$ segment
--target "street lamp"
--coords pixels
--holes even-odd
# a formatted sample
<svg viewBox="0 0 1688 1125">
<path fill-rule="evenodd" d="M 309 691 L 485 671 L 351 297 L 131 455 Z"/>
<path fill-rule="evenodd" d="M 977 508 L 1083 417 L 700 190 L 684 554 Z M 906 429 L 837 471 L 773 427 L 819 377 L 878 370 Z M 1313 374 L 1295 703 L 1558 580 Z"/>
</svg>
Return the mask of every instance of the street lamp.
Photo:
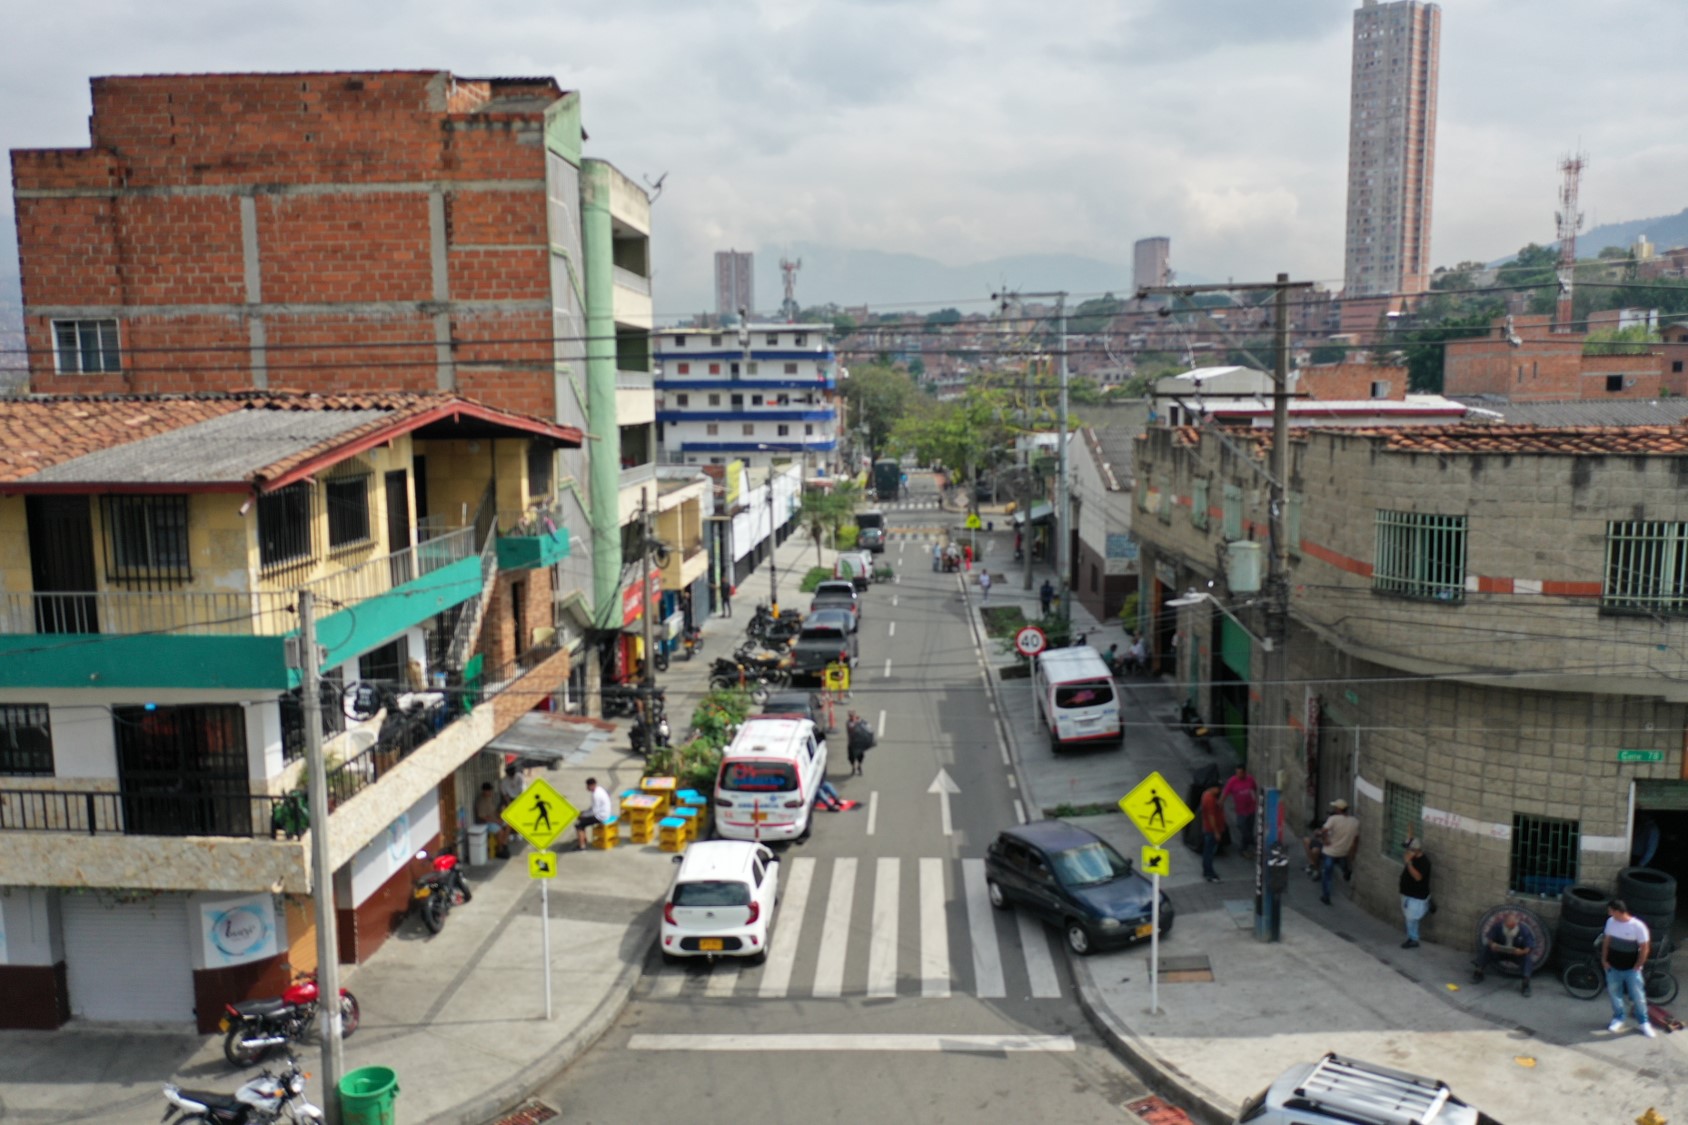
<svg viewBox="0 0 1688 1125">
<path fill-rule="evenodd" d="M 1163 603 L 1164 608 L 1182 608 L 1210 602 L 1225 616 L 1245 632 L 1265 652 L 1272 652 L 1274 647 L 1272 638 L 1262 638 L 1251 630 L 1212 593 L 1191 588 L 1184 594 Z M 1240 603 L 1239 608 L 1253 603 Z"/>
</svg>

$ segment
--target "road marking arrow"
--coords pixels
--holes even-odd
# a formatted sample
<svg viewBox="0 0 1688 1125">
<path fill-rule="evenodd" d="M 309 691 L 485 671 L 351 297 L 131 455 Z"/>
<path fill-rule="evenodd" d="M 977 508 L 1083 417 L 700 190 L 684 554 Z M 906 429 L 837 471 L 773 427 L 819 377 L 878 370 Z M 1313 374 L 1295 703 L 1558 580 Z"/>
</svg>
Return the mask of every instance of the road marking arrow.
<svg viewBox="0 0 1688 1125">
<path fill-rule="evenodd" d="M 960 793 L 960 789 L 943 768 L 940 769 L 934 780 L 926 791 L 930 794 L 938 794 L 940 801 L 942 832 L 946 836 L 951 836 L 953 832 L 950 797 Z"/>
</svg>

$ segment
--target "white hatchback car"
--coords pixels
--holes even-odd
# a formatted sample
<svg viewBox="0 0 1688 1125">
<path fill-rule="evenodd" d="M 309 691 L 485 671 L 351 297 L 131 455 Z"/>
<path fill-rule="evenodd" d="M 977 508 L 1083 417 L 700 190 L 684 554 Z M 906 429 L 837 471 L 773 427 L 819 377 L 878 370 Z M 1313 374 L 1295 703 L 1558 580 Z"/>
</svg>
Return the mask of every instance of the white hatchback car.
<svg viewBox="0 0 1688 1125">
<path fill-rule="evenodd" d="M 659 941 L 665 961 L 694 957 L 745 957 L 757 964 L 765 958 L 773 914 L 778 895 L 779 861 L 766 846 L 752 841 L 718 840 L 693 842 L 676 861 L 679 866 L 664 905 Z"/>
</svg>

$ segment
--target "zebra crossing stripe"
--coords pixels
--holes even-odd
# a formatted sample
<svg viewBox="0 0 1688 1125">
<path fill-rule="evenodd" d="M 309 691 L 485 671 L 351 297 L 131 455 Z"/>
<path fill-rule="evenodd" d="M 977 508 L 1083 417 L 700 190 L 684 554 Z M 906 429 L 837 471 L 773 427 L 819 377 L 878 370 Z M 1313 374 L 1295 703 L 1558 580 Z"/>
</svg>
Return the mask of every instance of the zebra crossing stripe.
<svg viewBox="0 0 1688 1125">
<path fill-rule="evenodd" d="M 1045 926 L 1028 913 L 1016 911 L 1016 916 L 1022 949 L 1034 998 L 1057 998 L 1061 995 L 1054 963 L 1050 954 Z"/>
<path fill-rule="evenodd" d="M 894 997 L 897 993 L 897 953 L 900 877 L 899 859 L 882 857 L 877 860 L 868 971 L 868 996 L 873 997 Z"/>
<path fill-rule="evenodd" d="M 972 858 L 962 860 L 964 891 L 972 943 L 976 994 L 984 999 L 1001 999 L 1006 997 L 1002 960 L 990 903 L 982 859 Z"/>
<path fill-rule="evenodd" d="M 742 968 L 738 960 L 733 958 L 729 964 L 728 959 L 723 959 L 712 965 L 705 987 L 705 995 L 712 998 L 729 998 L 733 996 Z"/>
<path fill-rule="evenodd" d="M 944 868 L 945 859 L 924 856 L 919 863 L 920 907 L 920 973 L 923 997 L 946 998 L 951 994 L 950 969 L 946 915 Z"/>
<path fill-rule="evenodd" d="M 1076 1041 L 1069 1035 L 985 1034 L 850 1034 L 838 1033 L 754 1034 L 682 1034 L 634 1033 L 629 1039 L 626 1049 L 640 1051 L 731 1052 L 835 1052 L 847 1051 L 893 1053 L 1018 1053 L 1033 1052 L 1070 1053 L 1076 1051 Z"/>
<path fill-rule="evenodd" d="M 857 866 L 856 857 L 835 858 L 824 918 L 821 944 L 812 993 L 816 997 L 837 997 L 842 995 L 844 972 Z"/>
<path fill-rule="evenodd" d="M 666 966 L 664 972 L 657 975 L 650 988 L 649 996 L 654 999 L 673 999 L 679 997 L 688 978 L 687 974 L 676 966 Z"/>
<path fill-rule="evenodd" d="M 761 976 L 759 995 L 764 998 L 780 998 L 785 996 L 789 988 L 798 950 L 802 923 L 817 861 L 811 857 L 800 857 L 789 861 L 789 874 L 781 871 L 785 884 L 768 957 Z"/>
</svg>

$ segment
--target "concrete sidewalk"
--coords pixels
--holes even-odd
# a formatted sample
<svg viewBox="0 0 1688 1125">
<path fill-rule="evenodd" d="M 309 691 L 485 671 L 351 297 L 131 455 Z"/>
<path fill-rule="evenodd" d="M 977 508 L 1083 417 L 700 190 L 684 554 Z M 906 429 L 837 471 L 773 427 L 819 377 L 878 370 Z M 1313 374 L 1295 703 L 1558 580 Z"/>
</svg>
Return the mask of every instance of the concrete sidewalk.
<svg viewBox="0 0 1688 1125">
<path fill-rule="evenodd" d="M 441 933 L 430 937 L 414 915 L 364 965 L 343 967 L 343 984 L 359 997 L 363 1025 L 345 1044 L 345 1068 L 385 1065 L 398 1073 L 400 1121 L 482 1125 L 518 1104 L 581 1055 L 623 1011 L 654 941 L 662 897 L 673 875 L 672 857 L 649 845 L 576 853 L 571 831 L 558 840 L 559 870 L 549 894 L 553 1018 L 546 1020 L 539 888 L 528 875 L 525 850 L 518 847 L 510 859 L 467 869 L 475 898 L 450 914 Z M 173 1028 L 74 1023 L 54 1032 L 0 1031 L 0 1119 L 46 1123 L 91 1121 L 156 1122 L 166 1106 L 159 1090 L 164 1082 L 230 1092 L 257 1071 L 234 1071 L 223 1058 L 222 1041 Z M 658 676 L 677 728 L 707 689 L 708 656 L 731 654 L 765 586 L 741 585 L 738 616 L 705 622 L 705 653 Z M 615 791 L 638 784 L 644 760 L 630 753 L 625 718 L 611 740 L 576 754 L 542 776 L 578 807 L 586 806 L 585 778 L 592 775 Z M 784 600 L 805 609 L 809 598 L 796 592 L 799 579 L 816 558 L 813 541 L 795 534 L 774 554 Z M 305 1070 L 320 1073 L 320 1048 L 314 1037 L 293 1049 Z M 330 1096 L 314 1077 L 307 1092 L 319 1106 Z M 766 563 L 756 573 L 766 583 Z"/>
<path fill-rule="evenodd" d="M 1240 1104 L 1289 1067 L 1334 1051 L 1446 1080 L 1459 1096 L 1508 1125 L 1536 1122 L 1630 1122 L 1651 1106 L 1674 1122 L 1688 1117 L 1688 1033 L 1664 1034 L 1650 1042 L 1634 1031 L 1606 1033 L 1611 1010 L 1604 995 L 1590 1003 L 1569 997 L 1552 974 L 1537 981 L 1532 998 L 1522 997 L 1517 981 L 1491 974 L 1484 984 L 1470 984 L 1470 954 L 1462 936 L 1440 933 L 1428 918 L 1422 948 L 1403 951 L 1401 925 L 1369 916 L 1340 888 L 1331 907 L 1318 903 L 1317 885 L 1298 873 L 1292 879 L 1278 944 L 1259 943 L 1252 932 L 1253 867 L 1238 858 L 1218 860 L 1222 882 L 1208 885 L 1200 878 L 1199 857 L 1175 841 L 1167 890 L 1177 909 L 1176 927 L 1160 952 L 1208 969 L 1212 978 L 1172 984 L 1163 965 L 1159 1014 L 1150 1014 L 1148 947 L 1071 959 L 1082 1003 L 1097 1028 L 1157 1089 L 1209 1122 L 1232 1122 Z M 1115 801 L 1153 768 L 1181 790 L 1197 769 L 1213 761 L 1227 771 L 1231 760 L 1223 745 L 1211 756 L 1175 727 L 1178 695 L 1172 684 L 1139 678 L 1121 683 L 1128 732 L 1125 752 L 1051 754 L 1029 708 L 1010 703 L 1027 684 L 990 677 L 1027 803 L 1037 809 Z M 1134 859 L 1144 841 L 1122 815 L 1072 817 Z M 1099 624 L 1075 602 L 1074 623 L 1100 650 L 1117 640 L 1115 623 Z M 991 590 L 990 604 L 1021 604 L 1034 619 L 1037 598 L 1001 581 Z M 1012 662 L 987 642 L 987 661 L 998 667 Z M 986 562 L 1010 556 L 997 536 Z M 1039 567 L 1034 587 L 1050 572 Z"/>
</svg>

